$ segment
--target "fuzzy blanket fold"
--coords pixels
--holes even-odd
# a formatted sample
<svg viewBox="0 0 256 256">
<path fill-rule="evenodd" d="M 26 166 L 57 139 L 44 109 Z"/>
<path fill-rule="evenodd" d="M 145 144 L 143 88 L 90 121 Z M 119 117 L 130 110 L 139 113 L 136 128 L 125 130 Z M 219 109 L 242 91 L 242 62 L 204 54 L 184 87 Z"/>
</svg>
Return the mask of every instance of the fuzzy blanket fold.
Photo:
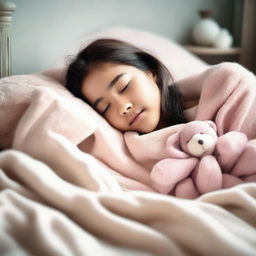
<svg viewBox="0 0 256 256">
<path fill-rule="evenodd" d="M 26 75 L 7 78 L 0 80 L 0 118 L 5 121 L 0 123 L 0 147 L 15 149 L 0 152 L 0 213 L 2 221 L 0 225 L 0 249 L 4 252 L 41 255 L 123 255 L 127 254 L 178 255 L 252 255 L 256 252 L 255 210 L 256 183 L 243 184 L 229 189 L 208 193 L 195 200 L 184 200 L 155 193 L 151 186 L 150 173 L 152 166 L 159 160 L 168 156 L 163 145 L 167 137 L 177 132 L 183 125 L 174 126 L 140 136 L 133 132 L 123 134 L 113 128 L 100 116 L 87 105 L 67 92 L 59 82 L 41 75 Z M 205 72 L 180 81 L 192 85 L 200 84 L 203 89 L 197 112 L 197 120 L 213 119 L 217 126 L 220 135 L 232 129 L 246 133 L 254 146 L 256 135 L 256 120 L 254 116 L 256 108 L 256 77 L 240 66 L 233 64 L 222 64 L 210 68 Z M 35 246 L 31 245 L 32 239 Z"/>
<path fill-rule="evenodd" d="M 249 139 L 256 139 L 256 120 L 255 116 L 256 110 L 256 76 L 238 64 L 224 63 L 210 69 L 204 75 L 204 81 L 202 93 L 199 104 L 196 119 L 199 120 L 214 120 L 218 128 L 219 136 L 231 130 L 241 131 L 247 135 Z"/>
<path fill-rule="evenodd" d="M 256 248 L 256 213 L 256 184 L 245 184 L 230 189 L 208 194 L 194 201 L 184 200 L 149 192 L 121 192 L 115 180 L 109 177 L 107 179 L 110 186 L 106 189 L 99 188 L 94 192 L 89 188 L 82 188 L 64 180 L 43 162 L 36 160 L 25 154 L 14 150 L 8 150 L 0 153 L 0 176 L 1 180 L 0 207 L 0 245 L 1 253 L 11 255 L 172 255 L 254 255 Z M 94 177 L 106 184 L 106 179 L 97 171 Z"/>
</svg>

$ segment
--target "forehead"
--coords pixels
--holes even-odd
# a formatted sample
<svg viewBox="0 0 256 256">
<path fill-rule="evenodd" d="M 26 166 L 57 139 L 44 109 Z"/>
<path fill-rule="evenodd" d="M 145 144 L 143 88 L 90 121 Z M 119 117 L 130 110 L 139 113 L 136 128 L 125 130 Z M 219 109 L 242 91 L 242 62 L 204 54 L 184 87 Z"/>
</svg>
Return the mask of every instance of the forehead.
<svg viewBox="0 0 256 256">
<path fill-rule="evenodd" d="M 95 97 L 102 94 L 106 90 L 108 85 L 113 79 L 116 76 L 123 73 L 127 73 L 133 72 L 135 68 L 131 66 L 113 63 L 100 63 L 93 66 L 84 80 L 82 84 L 82 92 L 85 97 L 90 101 L 95 100 Z"/>
<path fill-rule="evenodd" d="M 89 81 L 91 82 L 103 80 L 107 79 L 111 79 L 116 73 L 121 71 L 123 70 L 127 70 L 131 69 L 131 67 L 127 65 L 118 64 L 114 63 L 99 63 L 94 65 L 93 65 L 87 76 L 84 80 L 85 83 Z"/>
</svg>

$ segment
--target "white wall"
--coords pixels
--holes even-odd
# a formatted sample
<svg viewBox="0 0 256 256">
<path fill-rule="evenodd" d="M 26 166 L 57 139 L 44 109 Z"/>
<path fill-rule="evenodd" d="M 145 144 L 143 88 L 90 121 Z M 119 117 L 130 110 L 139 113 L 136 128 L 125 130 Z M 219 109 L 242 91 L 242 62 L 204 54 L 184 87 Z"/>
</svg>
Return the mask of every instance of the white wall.
<svg viewBox="0 0 256 256">
<path fill-rule="evenodd" d="M 149 30 L 172 39 L 181 43 L 189 41 L 191 27 L 199 20 L 197 9 L 207 8 L 213 10 L 215 19 L 224 27 L 232 29 L 233 0 L 12 0 L 16 5 L 17 8 L 14 14 L 13 21 L 12 39 L 13 59 L 13 74 L 19 74 L 30 73 L 53 67 L 66 50 L 70 48 L 76 40 L 85 34 L 107 27 L 117 25 L 122 25 Z"/>
</svg>

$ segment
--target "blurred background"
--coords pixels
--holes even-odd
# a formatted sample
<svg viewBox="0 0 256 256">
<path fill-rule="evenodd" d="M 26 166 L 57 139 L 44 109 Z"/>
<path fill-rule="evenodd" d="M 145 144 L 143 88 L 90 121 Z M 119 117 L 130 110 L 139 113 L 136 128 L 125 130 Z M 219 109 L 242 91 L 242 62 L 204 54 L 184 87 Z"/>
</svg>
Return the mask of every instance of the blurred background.
<svg viewBox="0 0 256 256">
<path fill-rule="evenodd" d="M 212 64 L 225 60 L 229 61 L 242 61 L 241 51 L 247 56 L 247 61 L 243 60 L 244 65 L 255 71 L 255 61 L 256 57 L 255 52 L 255 32 L 248 32 L 244 33 L 245 28 L 256 32 L 255 15 L 253 20 L 245 21 L 244 16 L 246 2 L 251 2 L 253 6 L 256 0 L 11 0 L 16 5 L 16 9 L 13 14 L 12 35 L 12 74 L 24 74 L 31 73 L 54 67 L 66 50 L 71 48 L 75 41 L 87 34 L 112 26 L 126 26 L 150 31 L 168 38 L 187 47 L 188 50 L 193 52 L 198 55 L 206 61 Z M 231 34 L 233 38 L 233 47 L 237 48 L 230 54 L 216 51 L 215 53 L 201 51 L 201 47 L 192 48 L 188 46 L 195 45 L 191 38 L 191 32 L 193 28 L 200 20 L 198 13 L 199 9 L 212 10 L 212 18 L 222 27 L 226 28 Z M 249 53 L 243 50 L 248 48 L 244 43 L 249 40 L 248 38 L 253 38 L 254 42 L 249 43 L 250 49 Z"/>
</svg>

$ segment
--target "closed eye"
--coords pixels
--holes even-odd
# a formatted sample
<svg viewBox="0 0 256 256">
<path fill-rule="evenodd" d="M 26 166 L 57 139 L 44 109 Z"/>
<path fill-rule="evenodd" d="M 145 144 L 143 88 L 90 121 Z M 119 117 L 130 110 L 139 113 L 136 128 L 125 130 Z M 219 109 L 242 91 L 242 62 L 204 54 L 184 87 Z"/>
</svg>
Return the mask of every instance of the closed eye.
<svg viewBox="0 0 256 256">
<path fill-rule="evenodd" d="M 105 115 L 110 106 L 110 102 L 101 114 L 104 115 Z"/>
<path fill-rule="evenodd" d="M 124 86 L 119 93 L 122 93 L 129 87 L 130 83 L 129 81 L 127 84 L 127 85 Z"/>
</svg>

